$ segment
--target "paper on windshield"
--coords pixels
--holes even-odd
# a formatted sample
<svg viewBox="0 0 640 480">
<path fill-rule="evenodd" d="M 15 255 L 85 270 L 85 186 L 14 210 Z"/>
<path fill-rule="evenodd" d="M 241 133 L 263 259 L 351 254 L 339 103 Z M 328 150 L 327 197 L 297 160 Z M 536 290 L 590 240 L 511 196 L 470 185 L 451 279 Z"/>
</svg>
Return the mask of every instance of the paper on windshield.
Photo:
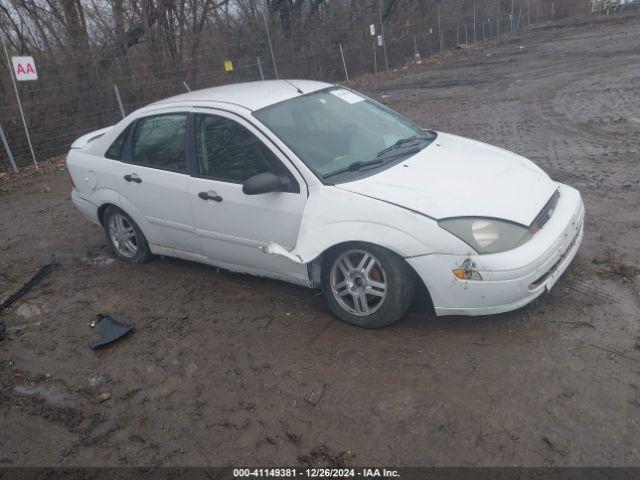
<svg viewBox="0 0 640 480">
<path fill-rule="evenodd" d="M 330 90 L 330 93 L 339 98 L 349 103 L 349 104 L 353 104 L 364 100 L 364 98 L 350 91 L 341 89 Z"/>
</svg>

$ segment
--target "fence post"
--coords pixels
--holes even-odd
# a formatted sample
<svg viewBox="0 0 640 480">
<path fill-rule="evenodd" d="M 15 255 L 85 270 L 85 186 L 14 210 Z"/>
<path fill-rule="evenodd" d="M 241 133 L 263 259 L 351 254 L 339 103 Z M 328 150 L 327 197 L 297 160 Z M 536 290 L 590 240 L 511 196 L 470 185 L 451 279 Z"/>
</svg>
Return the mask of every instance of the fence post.
<svg viewBox="0 0 640 480">
<path fill-rule="evenodd" d="M 276 79 L 279 79 L 278 70 L 277 72 L 277 67 L 273 50 L 266 18 L 267 17 L 263 16 L 264 23 L 266 32 L 271 55 Z"/>
<path fill-rule="evenodd" d="M 262 81 L 264 81 L 264 76 L 261 64 L 260 57 L 258 56 L 256 57 L 257 61 L 257 65 L 259 70 L 260 76 Z"/>
<path fill-rule="evenodd" d="M 520 6 L 519 5 L 518 12 L 516 23 L 516 30 L 520 31 L 521 25 L 522 10 Z"/>
<path fill-rule="evenodd" d="M 29 133 L 21 101 L 15 79 L 11 63 L 6 46 L 4 38 L 4 34 L 0 33 L 0 37 L 7 62 L 8 71 L 11 78 L 15 93 L 19 109 L 21 116 L 27 139 L 30 151 L 36 170 L 39 170 Z"/>
<path fill-rule="evenodd" d="M 515 1 L 511 0 L 511 7 L 510 20 L 510 24 L 511 32 L 515 31 L 514 30 L 514 8 L 514 2 Z"/>
<path fill-rule="evenodd" d="M 422 62 L 420 54 L 418 50 L 417 44 L 417 40 L 415 35 L 413 36 L 414 52 L 414 58 L 417 64 L 421 64 Z"/>
<path fill-rule="evenodd" d="M 474 0 L 473 7 L 473 39 L 475 45 L 477 43 L 476 30 L 476 4 Z"/>
<path fill-rule="evenodd" d="M 340 42 L 339 47 L 341 56 L 345 74 L 347 84 L 348 82 L 349 84 L 349 78 L 348 74 L 345 60 L 343 52 L 342 44 Z"/>
<path fill-rule="evenodd" d="M 16 164 L 4 132 L 3 128 L 0 126 L 0 134 L 4 148 L 4 149 L 14 172 L 18 173 L 18 168 Z"/>
<path fill-rule="evenodd" d="M 468 39 L 468 33 L 467 26 L 465 23 L 464 27 L 465 35 L 465 44 L 467 45 L 469 44 Z"/>
<path fill-rule="evenodd" d="M 384 32 L 384 28 L 382 16 L 382 8 L 379 0 L 378 5 L 378 6 L 380 26 L 383 44 L 383 50 L 385 61 L 386 71 L 389 72 L 389 65 L 387 52 L 386 45 L 386 40 Z"/>
<path fill-rule="evenodd" d="M 377 75 L 378 74 L 377 55 L 377 49 L 376 40 L 374 37 L 373 44 L 373 54 L 374 70 L 374 74 Z"/>
<path fill-rule="evenodd" d="M 439 46 L 440 52 L 442 52 L 443 48 L 443 38 L 441 28 L 440 9 L 439 5 L 437 11 L 438 26 Z"/>
<path fill-rule="evenodd" d="M 539 24 L 541 22 L 540 7 L 540 3 L 538 0 L 537 5 L 537 23 Z"/>
<path fill-rule="evenodd" d="M 114 95 L 115 95 L 118 107 L 121 114 L 122 118 L 126 118 L 126 115 L 121 99 L 119 92 L 119 90 L 116 84 L 113 84 Z"/>
<path fill-rule="evenodd" d="M 459 47 L 459 28 L 457 25 L 456 30 L 456 47 Z"/>
</svg>

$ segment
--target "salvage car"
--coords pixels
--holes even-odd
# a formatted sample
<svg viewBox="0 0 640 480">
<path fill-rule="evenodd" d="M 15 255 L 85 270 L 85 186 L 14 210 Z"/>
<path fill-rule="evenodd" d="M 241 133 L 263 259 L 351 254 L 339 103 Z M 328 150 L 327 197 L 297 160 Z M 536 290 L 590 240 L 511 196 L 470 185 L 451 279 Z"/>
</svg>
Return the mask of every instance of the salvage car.
<svg viewBox="0 0 640 480">
<path fill-rule="evenodd" d="M 371 328 L 393 324 L 404 316 L 416 292 L 428 297 L 437 315 L 483 315 L 510 311 L 523 306 L 552 288 L 576 254 L 583 236 L 584 207 L 578 190 L 554 181 L 531 161 L 509 151 L 455 135 L 422 128 L 378 102 L 345 87 L 307 80 L 282 80 L 236 84 L 194 91 L 153 103 L 128 115 L 115 125 L 83 136 L 74 142 L 66 159 L 72 187 L 71 199 L 86 218 L 102 227 L 117 256 L 125 262 L 144 262 L 159 254 L 322 289 L 332 314 L 351 324 Z"/>
</svg>

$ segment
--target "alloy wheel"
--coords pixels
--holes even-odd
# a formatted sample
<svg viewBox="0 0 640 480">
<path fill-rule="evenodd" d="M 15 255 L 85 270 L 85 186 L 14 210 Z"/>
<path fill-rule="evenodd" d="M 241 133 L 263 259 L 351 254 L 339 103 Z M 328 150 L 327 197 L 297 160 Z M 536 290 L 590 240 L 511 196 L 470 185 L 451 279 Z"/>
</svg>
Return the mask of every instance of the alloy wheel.
<svg viewBox="0 0 640 480">
<path fill-rule="evenodd" d="M 138 243 L 135 230 L 133 226 L 125 216 L 119 213 L 115 213 L 109 218 L 108 227 L 109 236 L 118 253 L 127 258 L 131 258 L 135 257 L 138 251 Z"/>
<path fill-rule="evenodd" d="M 355 315 L 366 316 L 374 313 L 383 305 L 387 292 L 387 282 L 386 273 L 378 259 L 367 251 L 353 249 L 341 253 L 335 260 L 332 266 L 330 277 L 330 283 L 333 295 L 342 308 Z"/>
</svg>

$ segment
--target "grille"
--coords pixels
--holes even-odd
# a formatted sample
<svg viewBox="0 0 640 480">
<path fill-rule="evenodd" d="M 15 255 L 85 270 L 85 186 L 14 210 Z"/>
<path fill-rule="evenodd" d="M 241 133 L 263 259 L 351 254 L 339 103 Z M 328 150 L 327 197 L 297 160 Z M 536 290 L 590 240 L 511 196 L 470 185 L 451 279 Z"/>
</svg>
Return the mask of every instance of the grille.
<svg viewBox="0 0 640 480">
<path fill-rule="evenodd" d="M 554 211 L 558 201 L 559 197 L 559 191 L 556 191 L 539 213 L 531 224 L 530 229 L 536 231 L 544 226 L 551 217 Z"/>
</svg>

